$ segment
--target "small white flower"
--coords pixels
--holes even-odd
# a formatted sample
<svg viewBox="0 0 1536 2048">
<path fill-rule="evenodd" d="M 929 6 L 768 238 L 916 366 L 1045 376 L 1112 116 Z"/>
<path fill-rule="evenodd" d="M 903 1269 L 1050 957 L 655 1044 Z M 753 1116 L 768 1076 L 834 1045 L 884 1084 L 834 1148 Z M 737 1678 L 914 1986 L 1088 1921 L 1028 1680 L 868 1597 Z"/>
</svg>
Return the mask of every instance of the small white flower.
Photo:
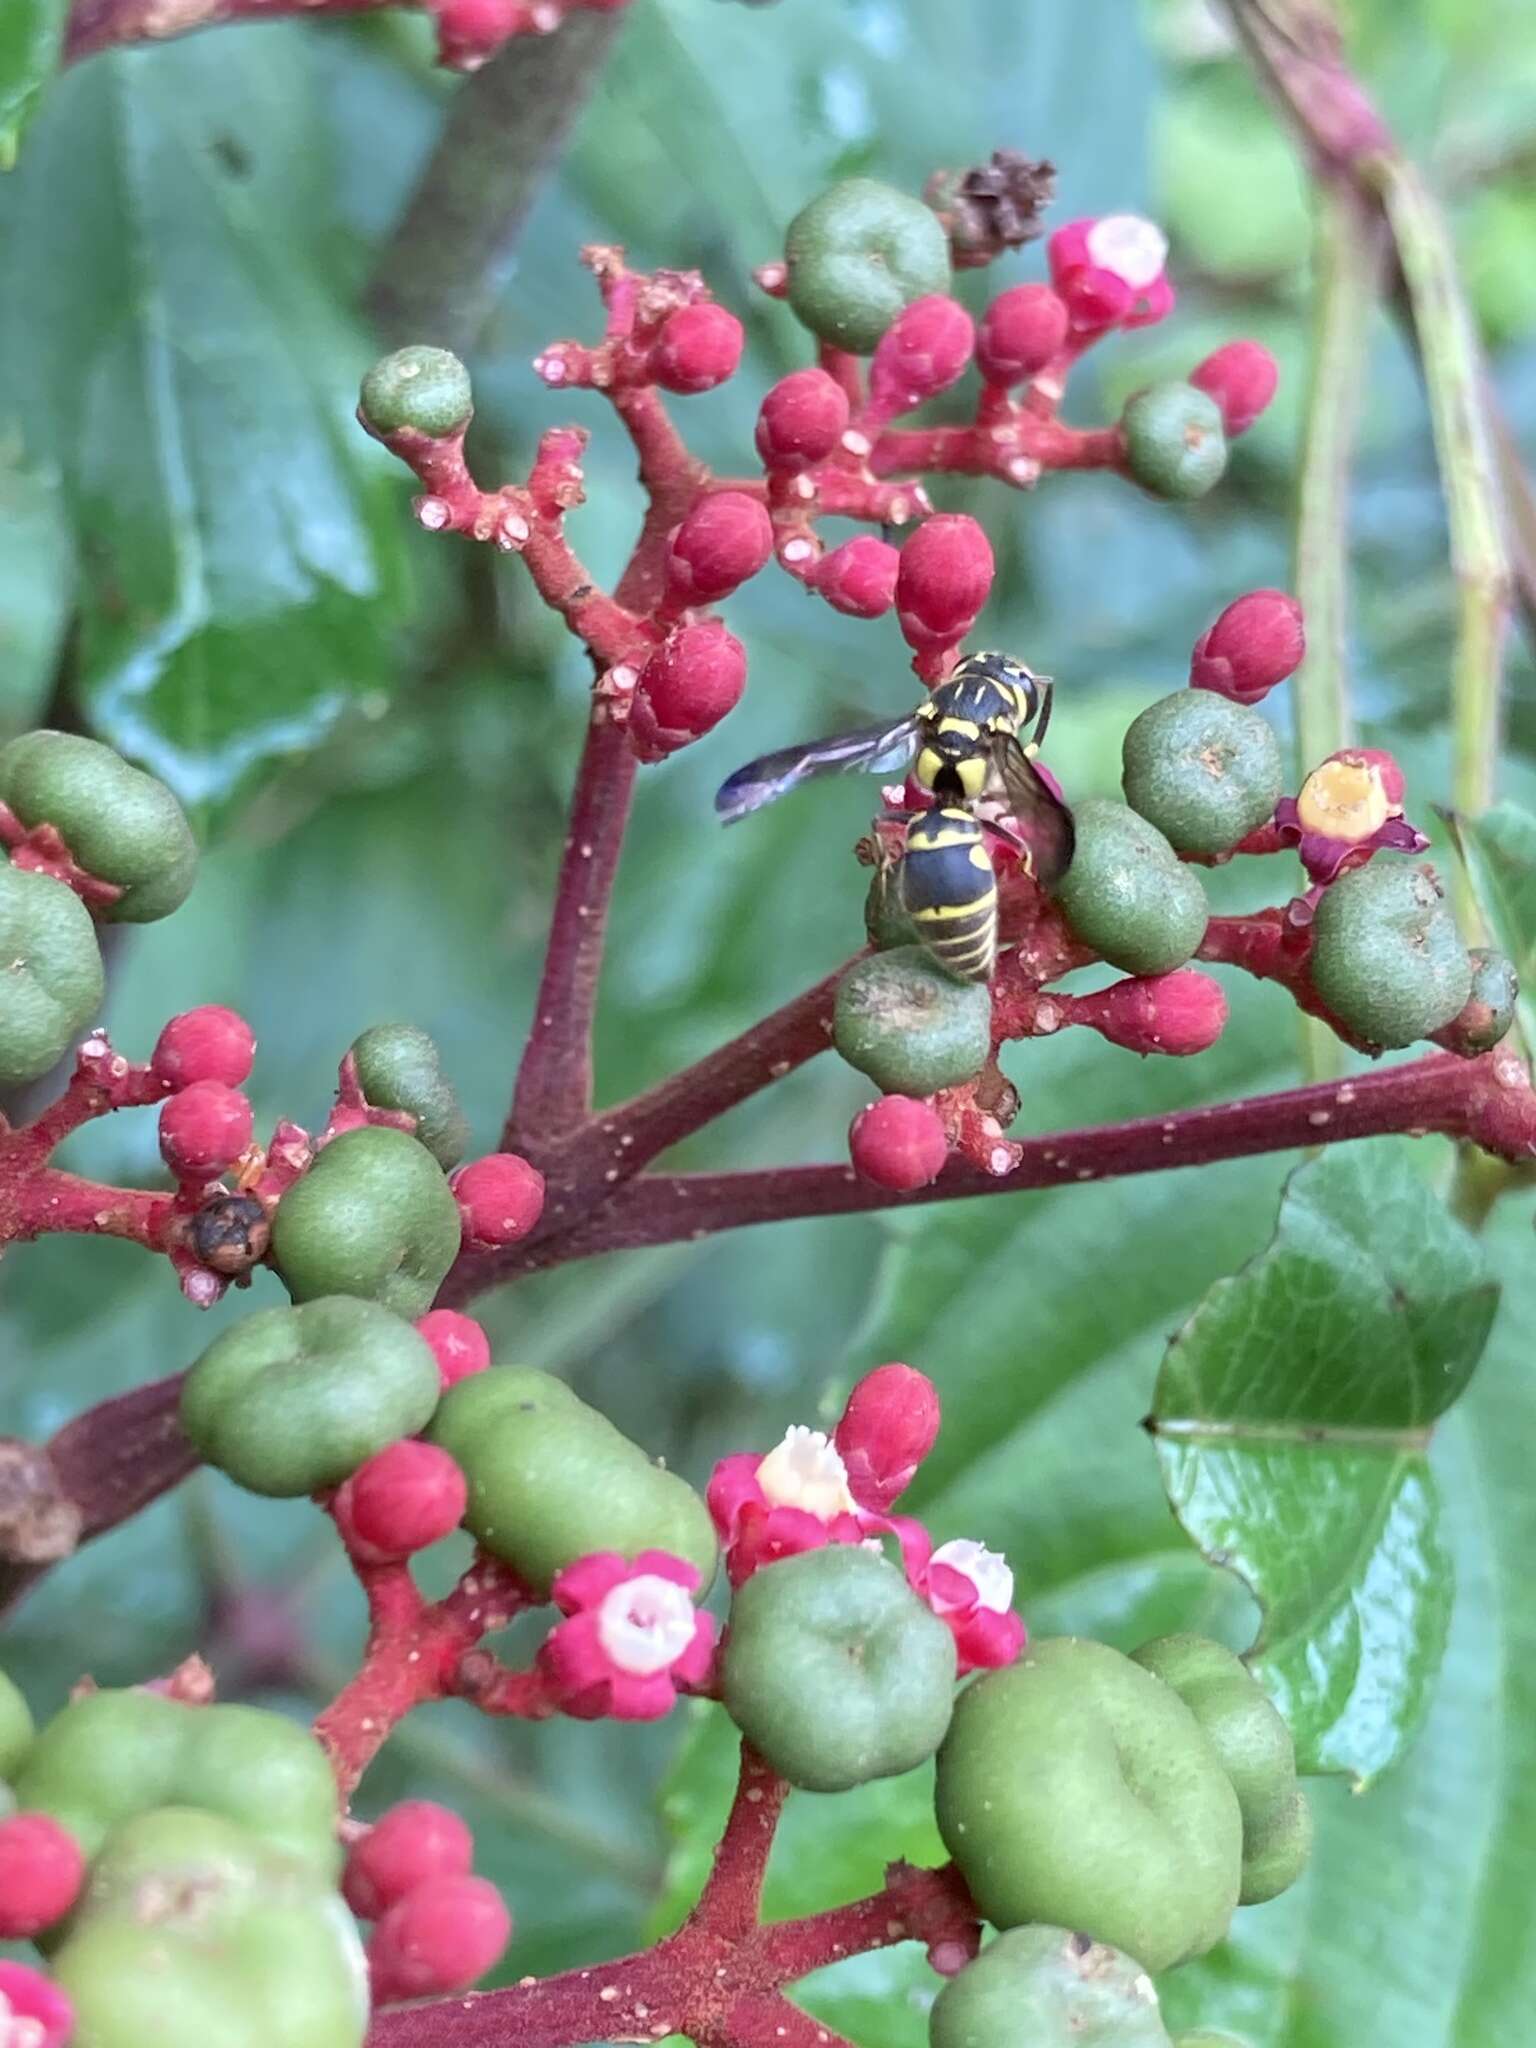
<svg viewBox="0 0 1536 2048">
<path fill-rule="evenodd" d="M 598 1606 L 597 1634 L 603 1650 L 620 1670 L 635 1676 L 650 1676 L 668 1668 L 689 1647 L 695 1633 L 696 1617 L 692 1601 L 685 1587 L 655 1574 L 640 1574 L 613 1587 Z"/>
<path fill-rule="evenodd" d="M 1014 1593 L 1014 1575 L 1002 1554 L 993 1552 L 974 1539 L 954 1539 L 938 1547 L 933 1554 L 931 1563 L 945 1565 L 968 1579 L 975 1589 L 977 1605 L 995 1612 L 1005 1612 L 1011 1607 Z M 941 1610 L 945 1603 L 935 1601 Z"/>
<path fill-rule="evenodd" d="M 755 1476 L 770 1507 L 797 1507 L 828 1523 L 840 1513 L 854 1513 L 855 1503 L 849 1490 L 844 1462 L 826 1434 L 801 1425 L 790 1426 L 782 1442 L 759 1463 Z"/>
<path fill-rule="evenodd" d="M 1133 214 L 1114 214 L 1096 220 L 1086 236 L 1087 251 L 1093 265 L 1113 273 L 1134 290 L 1141 291 L 1152 285 L 1164 272 L 1168 251 L 1167 238 L 1154 222 Z"/>
</svg>

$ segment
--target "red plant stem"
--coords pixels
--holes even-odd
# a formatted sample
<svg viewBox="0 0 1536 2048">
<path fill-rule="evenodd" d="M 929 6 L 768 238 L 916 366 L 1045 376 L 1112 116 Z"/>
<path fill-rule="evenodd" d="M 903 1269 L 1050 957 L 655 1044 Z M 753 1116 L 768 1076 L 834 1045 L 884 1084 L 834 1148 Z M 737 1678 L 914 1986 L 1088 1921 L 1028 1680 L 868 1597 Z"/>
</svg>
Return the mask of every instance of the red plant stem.
<svg viewBox="0 0 1536 2048">
<path fill-rule="evenodd" d="M 1092 468 L 1125 469 L 1124 439 L 1118 427 L 1080 430 L 1054 419 L 1018 409 L 1010 420 L 993 425 L 968 424 L 886 431 L 877 439 L 869 461 L 874 474 L 938 472 L 993 476 L 1016 485 L 1032 484 L 1042 471 Z"/>
<path fill-rule="evenodd" d="M 147 41 L 160 41 L 224 22 L 355 14 L 394 4 L 436 12 L 431 0 L 173 0 L 74 0 L 65 31 L 64 60 L 71 63 L 110 47 Z M 547 33 L 564 14 L 588 4 L 605 5 L 603 0 L 528 0 L 519 0 L 484 49 L 473 53 L 483 61 L 502 39 L 533 33 Z"/>
<path fill-rule="evenodd" d="M 608 1251 L 699 1239 L 722 1230 L 805 1216 L 858 1213 L 909 1204 L 1033 1190 L 1393 1133 L 1437 1133 L 1470 1140 L 1505 1160 L 1536 1159 L 1536 1097 L 1520 1059 L 1502 1050 L 1469 1060 L 1443 1053 L 1355 1077 L 1231 1102 L 1019 1141 L 1018 1166 L 998 1176 L 953 1163 L 917 1197 L 893 1195 L 861 1182 L 847 1165 L 796 1166 L 737 1173 L 642 1176 L 623 1186 L 565 1233 L 487 1254 L 465 1255 L 450 1274 L 440 1299 L 456 1304 L 522 1273 Z"/>
<path fill-rule="evenodd" d="M 693 1920 L 716 1935 L 738 1941 L 758 1926 L 766 1870 L 789 1785 L 743 1741 L 741 1746 L 737 1790 L 715 1853 L 712 1869 L 694 1913 Z"/>
<path fill-rule="evenodd" d="M 593 1081 L 592 1022 L 601 968 L 607 915 L 634 788 L 636 761 L 623 729 L 613 721 L 607 701 L 596 696 L 576 780 L 540 986 L 503 1143 L 540 1162 L 590 1114 Z"/>
</svg>

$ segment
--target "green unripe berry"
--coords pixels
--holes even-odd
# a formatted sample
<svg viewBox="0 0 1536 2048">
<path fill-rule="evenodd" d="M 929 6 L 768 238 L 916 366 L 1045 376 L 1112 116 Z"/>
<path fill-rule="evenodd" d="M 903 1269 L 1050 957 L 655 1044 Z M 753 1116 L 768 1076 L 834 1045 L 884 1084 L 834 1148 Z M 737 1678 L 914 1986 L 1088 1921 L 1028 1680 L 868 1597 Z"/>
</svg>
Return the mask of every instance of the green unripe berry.
<svg viewBox="0 0 1536 2048">
<path fill-rule="evenodd" d="M 374 1026 L 360 1034 L 350 1048 L 364 1097 L 371 1106 L 405 1112 L 417 1118 L 415 1135 L 446 1171 L 459 1163 L 469 1143 L 469 1128 L 455 1091 L 442 1071 L 440 1051 L 432 1037 L 414 1025 L 398 1023 Z"/>
<path fill-rule="evenodd" d="M 854 963 L 840 979 L 835 1000 L 833 1038 L 838 1054 L 886 1093 L 920 1098 L 975 1077 L 991 1051 L 991 1002 L 986 984 L 960 983 L 938 966 L 922 946 L 899 946 Z"/>
<path fill-rule="evenodd" d="M 899 862 L 876 866 L 867 894 L 864 914 L 868 943 L 878 951 L 887 951 L 900 947 L 910 947 L 920 943 L 913 920 L 902 903 Z"/>
<path fill-rule="evenodd" d="M 1293 1740 L 1286 1722 L 1238 1656 L 1220 1644 L 1190 1633 L 1153 1640 L 1133 1653 L 1134 1661 L 1169 1685 L 1192 1711 L 1215 1749 L 1237 1797 L 1243 1823 L 1243 1874 L 1240 1903 L 1257 1905 L 1275 1896 L 1299 1876 L 1311 1843 L 1310 1813 L 1298 1788 Z"/>
<path fill-rule="evenodd" d="M 1126 1951 L 1154 1974 L 1206 1951 L 1224 1936 L 1239 1897 L 1243 1824 L 1235 1793 L 1211 1742 L 1174 1691 L 1114 1649 L 1077 1638 L 1038 1641 L 1013 1667 L 983 1676 L 962 1693 L 938 1761 L 936 1808 L 940 1831 L 980 1910 L 1000 1928 L 1038 1920 L 1079 1930 Z"/>
<path fill-rule="evenodd" d="M 807 1791 L 834 1792 L 912 1769 L 934 1754 L 948 1727 L 953 1706 L 956 1656 L 953 1636 L 893 1564 L 859 1547 L 833 1544 L 760 1567 L 735 1593 L 722 1658 L 722 1702 L 750 1744 L 786 1779 Z"/>
<path fill-rule="evenodd" d="M 1185 501 L 1201 498 L 1221 479 L 1227 465 L 1227 446 L 1220 407 L 1207 394 L 1184 382 L 1173 381 L 1156 384 L 1132 396 L 1121 415 L 1128 463 L 1135 480 L 1159 497 Z"/>
<path fill-rule="evenodd" d="M 35 1731 L 34 1722 L 24 1695 L 6 1673 L 0 1671 L 0 1781 L 9 1781 L 14 1778 L 32 1742 Z"/>
<path fill-rule="evenodd" d="M 375 1125 L 350 1130 L 325 1145 L 308 1171 L 281 1197 L 272 1222 L 272 1260 L 296 1303 L 337 1294 L 378 1301 L 401 1316 L 414 1317 L 426 1312 L 459 1249 L 462 1231 L 458 1208 L 440 1166 L 422 1142 L 398 1129 Z"/>
<path fill-rule="evenodd" d="M 369 2023 L 368 1976 L 358 1931 L 339 1894 L 307 1867 L 226 1818 L 182 1806 L 146 1813 L 122 1828 L 98 1858 L 53 1964 L 53 1974 L 74 2005 L 78 2048 L 253 2048 L 256 2043 L 282 2044 L 282 2048 L 360 2048 Z"/>
<path fill-rule="evenodd" d="M 1217 854 L 1227 851 L 1271 816 L 1284 787 L 1284 769 L 1277 734 L 1260 712 L 1207 690 L 1183 688 L 1149 707 L 1130 724 L 1123 741 L 1123 786 L 1127 802 L 1181 853 Z"/>
<path fill-rule="evenodd" d="M 196 1807 L 234 1822 L 330 1881 L 338 1869 L 335 1780 L 325 1752 L 309 1731 L 273 1712 L 243 1705 L 192 1706 L 165 1696 L 135 1689 L 102 1691 L 75 1699 L 38 1734 L 14 1783 L 20 1806 L 52 1815 L 74 1835 L 90 1858 L 126 1823 L 154 1808 L 171 1805 Z"/>
<path fill-rule="evenodd" d="M 474 410 L 470 375 L 461 361 L 448 350 L 416 344 L 396 351 L 376 362 L 363 379 L 360 392 L 360 410 L 370 428 L 383 435 L 407 428 L 432 437 L 448 436 L 467 424 Z"/>
<path fill-rule="evenodd" d="M 428 1434 L 454 1457 L 469 1483 L 465 1524 L 486 1549 L 509 1564 L 539 1592 L 546 1593 L 560 1568 L 595 1551 L 616 1551 L 631 1559 L 645 1549 L 662 1549 L 691 1561 L 701 1573 L 700 1599 L 714 1575 L 718 1555 L 713 1525 L 704 1501 L 684 1480 L 653 1462 L 643 1450 L 549 1373 L 495 1366 L 460 1381 L 443 1397 Z"/>
<path fill-rule="evenodd" d="M 1055 895 L 1075 934 L 1113 965 L 1137 975 L 1157 975 L 1179 968 L 1194 955 L 1205 933 L 1210 911 L 1199 876 L 1179 860 L 1164 834 L 1136 812 L 1113 799 L 1087 799 L 1075 808 L 1076 843 L 1072 862 Z"/>
<path fill-rule="evenodd" d="M 123 889 L 123 896 L 95 913 L 104 922 L 149 923 L 170 914 L 187 898 L 195 878 L 198 854 L 192 830 L 177 798 L 160 779 L 133 767 L 110 747 L 77 735 L 41 730 L 21 735 L 0 751 L 0 797 L 27 827 L 49 822 L 58 829 L 80 868 Z"/>
<path fill-rule="evenodd" d="M 435 1357 L 428 1343 L 410 1324 L 374 1303 L 338 1296 L 254 1314 L 218 1337 L 192 1366 L 183 1385 L 180 1406 L 181 1427 L 203 1457 L 246 1489 L 271 1497 L 299 1497 L 341 1482 L 377 1451 L 419 1430 L 433 1413 L 441 1387 Z"/>
<path fill-rule="evenodd" d="M 947 292 L 951 281 L 949 244 L 941 223 L 924 202 L 880 181 L 857 176 L 837 183 L 809 202 L 791 222 L 785 240 L 788 302 L 801 322 L 824 341 L 858 354 L 870 353 L 903 307 L 926 295 Z"/>
<path fill-rule="evenodd" d="M 1013 1928 L 999 1935 L 941 1989 L 930 2016 L 930 2048 L 1169 2048 L 1155 1990 L 1143 1967 L 1128 1956 L 1085 1935 L 1047 1924 Z"/>
<path fill-rule="evenodd" d="M 1472 989 L 1472 965 L 1440 883 L 1430 867 L 1381 855 L 1368 865 L 1347 872 L 1324 891 L 1312 923 L 1311 980 L 1325 1004 L 1359 1037 L 1383 1049 L 1406 1046 L 1445 1026 L 1463 1010 Z"/>
<path fill-rule="evenodd" d="M 1449 1025 L 1443 1027 L 1443 1042 L 1465 1055 L 1492 1050 L 1508 1033 L 1514 1020 L 1519 993 L 1519 979 L 1514 964 L 1503 954 L 1490 948 L 1474 947 L 1468 953 L 1473 976 L 1468 1000 Z"/>
<path fill-rule="evenodd" d="M 17 1085 L 44 1075 L 93 1021 L 104 996 L 104 973 L 93 920 L 81 901 L 65 884 L 41 873 L 19 869 L 0 858 L 0 1085 Z"/>
</svg>

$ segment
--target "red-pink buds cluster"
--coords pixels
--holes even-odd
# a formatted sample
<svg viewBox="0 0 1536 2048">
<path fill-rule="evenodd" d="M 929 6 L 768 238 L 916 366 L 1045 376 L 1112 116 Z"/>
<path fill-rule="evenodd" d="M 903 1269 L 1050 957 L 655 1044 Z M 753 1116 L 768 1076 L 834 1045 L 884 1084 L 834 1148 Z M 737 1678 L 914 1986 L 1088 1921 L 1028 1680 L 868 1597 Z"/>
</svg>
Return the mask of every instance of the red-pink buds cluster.
<svg viewBox="0 0 1536 2048">
<path fill-rule="evenodd" d="M 930 1185 L 941 1170 L 949 1153 L 949 1140 L 943 1120 L 927 1101 L 889 1094 L 862 1110 L 854 1119 L 849 1132 L 849 1154 L 854 1168 L 861 1178 L 890 1192 L 912 1192 Z"/>
<path fill-rule="evenodd" d="M 548 34 L 557 28 L 568 13 L 579 10 L 613 12 L 629 4 L 629 0 L 426 0 L 429 11 L 436 16 L 439 60 L 445 67 L 470 73 L 482 67 L 511 37 L 528 34 Z"/>
<path fill-rule="evenodd" d="M 370 1457 L 340 1486 L 332 1505 L 337 1524 L 353 1556 L 365 1563 L 379 1563 L 407 1558 L 441 1540 L 460 1524 L 467 1504 L 467 1481 L 453 1457 L 437 1445 L 405 1438 Z"/>
<path fill-rule="evenodd" d="M 74 2012 L 70 1999 L 54 1982 L 26 1964 L 0 1960 L 0 2012 L 6 2016 L 13 2038 L 24 2040 L 29 2048 L 64 2048 L 74 2029 Z"/>
<path fill-rule="evenodd" d="M 832 455 L 848 425 L 851 407 L 845 390 L 829 373 L 815 367 L 789 373 L 767 392 L 760 408 L 755 436 L 758 453 L 768 471 L 794 473 L 819 464 Z"/>
<path fill-rule="evenodd" d="M 1306 646 L 1302 608 L 1295 598 L 1280 590 L 1262 589 L 1246 593 L 1232 602 L 1197 641 L 1192 652 L 1189 681 L 1193 687 L 1209 690 L 1242 704 L 1254 705 L 1301 664 Z"/>
<path fill-rule="evenodd" d="M 1189 1056 L 1205 1051 L 1220 1038 L 1228 1017 L 1228 1003 L 1223 989 L 1213 978 L 1197 970 L 1183 969 L 1163 975 L 1122 979 L 1100 992 L 1073 999 L 1072 1022 L 1090 1026 L 1113 1044 L 1143 1054 Z"/>
<path fill-rule="evenodd" d="M 746 653 L 741 644 L 717 618 L 686 622 L 674 628 L 643 665 L 630 702 L 628 729 L 633 748 L 642 761 L 656 761 L 696 739 L 716 725 L 740 700 L 746 681 Z"/>
<path fill-rule="evenodd" d="M 899 549 L 874 535 L 857 535 L 820 557 L 807 575 L 807 581 L 835 610 L 853 617 L 874 618 L 888 611 L 895 599 L 901 556 Z"/>
<path fill-rule="evenodd" d="M 870 364 L 868 421 L 879 422 L 911 409 L 948 389 L 962 376 L 974 353 L 977 332 L 970 315 L 957 301 L 940 293 L 917 299 L 901 311 L 877 344 Z"/>
<path fill-rule="evenodd" d="M 163 1027 L 149 1062 L 154 1075 L 176 1089 L 198 1082 L 213 1081 L 234 1089 L 244 1083 L 252 1071 L 256 1041 L 249 1025 L 236 1011 L 221 1005 L 205 1005 L 174 1017 Z"/>
<path fill-rule="evenodd" d="M 772 523 L 764 505 L 743 491 L 713 491 L 698 499 L 668 538 L 664 559 L 667 597 L 675 607 L 705 605 L 725 597 L 762 569 L 773 551 Z"/>
<path fill-rule="evenodd" d="M 430 1801 L 406 1801 L 389 1810 L 351 1849 L 343 1877 L 343 1893 L 355 1914 L 377 1922 L 367 1948 L 375 2005 L 466 1989 L 499 1960 L 511 1936 L 511 1917 L 498 1891 L 488 1880 L 470 1875 L 474 1844 L 469 1829 L 456 1814 Z"/>
<path fill-rule="evenodd" d="M 1064 349 L 1070 326 L 1070 314 L 1064 301 L 1048 284 L 1027 282 L 1001 292 L 986 308 L 977 335 L 976 357 L 981 374 L 988 384 L 1009 387 L 1041 373 Z"/>
<path fill-rule="evenodd" d="M 200 1182 L 217 1178 L 246 1151 L 253 1139 L 253 1112 L 248 1098 L 238 1089 L 216 1080 L 195 1081 L 165 1102 L 159 1120 L 159 1149 L 168 1167 L 180 1180 Z"/>
<path fill-rule="evenodd" d="M 1277 388 L 1280 371 L 1273 355 L 1258 342 L 1240 338 L 1218 348 L 1191 372 L 1188 382 L 1212 398 L 1221 410 L 1226 435 L 1230 438 L 1244 433 L 1270 404 Z"/>
<path fill-rule="evenodd" d="M 1160 321 L 1173 309 L 1174 292 L 1165 275 L 1167 239 L 1153 222 L 1128 213 L 1076 220 L 1055 231 L 1047 242 L 1047 259 L 1054 288 L 1067 307 L 1073 331 L 1084 337 L 1118 327 L 1133 328 Z"/>
<path fill-rule="evenodd" d="M 909 644 L 922 655 L 957 646 L 968 634 L 990 593 L 995 567 L 992 547 L 980 524 L 966 514 L 939 514 L 924 521 L 907 540 L 901 551 L 896 586 L 898 625 Z"/>
<path fill-rule="evenodd" d="M 460 1380 L 487 1369 L 491 1361 L 489 1340 L 482 1326 L 472 1318 L 455 1310 L 433 1309 L 417 1320 L 415 1327 L 430 1346 L 437 1361 L 441 1387 L 445 1392 Z"/>
<path fill-rule="evenodd" d="M 702 393 L 723 384 L 739 367 L 745 335 L 741 322 L 725 308 L 712 302 L 700 302 L 680 308 L 666 319 L 652 351 L 651 362 L 656 381 L 666 390 L 682 395 Z"/>
<path fill-rule="evenodd" d="M 849 1490 L 861 1507 L 883 1514 L 905 1490 L 937 1440 L 941 1419 L 939 1396 L 928 1376 L 903 1363 L 893 1362 L 875 1368 L 854 1385 L 834 1434 L 834 1444 L 845 1465 Z"/>
<path fill-rule="evenodd" d="M 450 1185 L 459 1207 L 464 1241 L 469 1248 L 486 1249 L 514 1244 L 529 1234 L 541 1217 L 545 1195 L 544 1177 L 525 1159 L 516 1154 L 494 1153 L 460 1167 L 450 1178 Z"/>
</svg>

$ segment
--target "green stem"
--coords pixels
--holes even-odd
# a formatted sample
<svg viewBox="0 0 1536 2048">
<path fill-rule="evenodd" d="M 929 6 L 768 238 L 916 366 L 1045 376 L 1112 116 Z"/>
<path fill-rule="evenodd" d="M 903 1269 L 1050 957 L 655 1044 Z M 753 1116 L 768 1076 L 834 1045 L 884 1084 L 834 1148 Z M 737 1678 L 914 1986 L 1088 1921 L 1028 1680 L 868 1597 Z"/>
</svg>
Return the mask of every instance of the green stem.
<svg viewBox="0 0 1536 2048">
<path fill-rule="evenodd" d="M 1351 473 L 1372 318 L 1381 277 L 1384 236 L 1355 187 L 1344 179 L 1326 175 L 1319 182 L 1316 233 L 1316 326 L 1304 418 L 1295 521 L 1293 587 L 1307 618 L 1307 656 L 1293 684 L 1297 723 L 1297 780 L 1353 739 L 1349 692 L 1348 637 L 1348 577 Z M 1311 1080 L 1326 1080 L 1342 1072 L 1343 1047 L 1318 1020 L 1302 1018 L 1303 1067 Z"/>
<path fill-rule="evenodd" d="M 1413 315 L 1448 519 L 1452 565 L 1458 586 L 1458 627 L 1452 671 L 1453 797 L 1457 809 L 1467 816 L 1478 816 L 1493 800 L 1499 738 L 1503 650 L 1511 611 L 1512 581 L 1499 485 L 1499 462 L 1484 402 L 1484 368 L 1473 322 L 1460 285 L 1452 242 L 1441 211 L 1415 167 L 1395 155 L 1377 157 L 1362 168 L 1379 194 L 1391 228 Z M 1475 914 L 1464 889 L 1463 916 Z"/>
</svg>

